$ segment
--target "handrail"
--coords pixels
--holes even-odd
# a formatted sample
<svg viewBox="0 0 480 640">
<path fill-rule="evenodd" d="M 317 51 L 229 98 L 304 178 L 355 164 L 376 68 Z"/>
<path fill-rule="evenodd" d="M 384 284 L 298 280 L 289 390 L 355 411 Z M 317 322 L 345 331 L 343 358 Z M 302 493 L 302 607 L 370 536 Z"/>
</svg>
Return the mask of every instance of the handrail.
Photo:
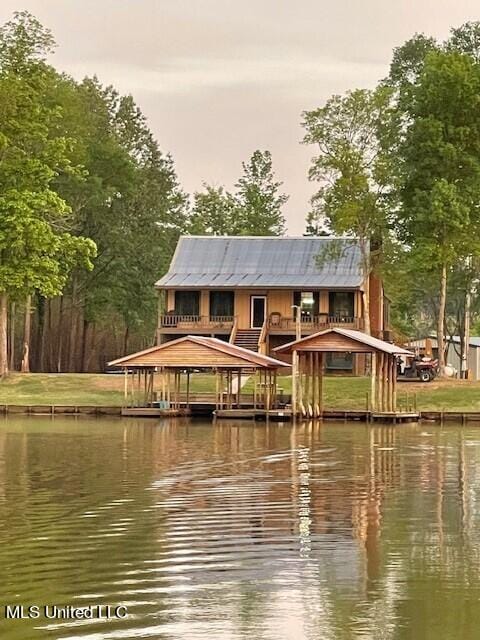
<svg viewBox="0 0 480 640">
<path fill-rule="evenodd" d="M 334 326 L 352 326 L 357 329 L 363 329 L 363 318 L 350 316 L 323 314 L 312 316 L 303 316 L 301 319 L 301 324 L 304 329 L 313 328 L 326 328 Z M 295 329 L 296 321 L 295 317 L 289 317 L 281 316 L 280 318 L 276 318 L 274 323 L 269 320 L 269 327 L 272 329 L 286 329 L 291 330 Z"/>
<path fill-rule="evenodd" d="M 268 328 L 269 322 L 268 318 L 265 318 L 262 327 L 259 337 L 258 342 L 258 352 L 263 355 L 267 354 L 266 353 L 266 339 Z"/>
<path fill-rule="evenodd" d="M 229 342 L 230 344 L 234 344 L 236 339 L 237 332 L 238 326 L 238 318 L 236 315 L 234 318 L 232 330 L 230 335 Z"/>
</svg>

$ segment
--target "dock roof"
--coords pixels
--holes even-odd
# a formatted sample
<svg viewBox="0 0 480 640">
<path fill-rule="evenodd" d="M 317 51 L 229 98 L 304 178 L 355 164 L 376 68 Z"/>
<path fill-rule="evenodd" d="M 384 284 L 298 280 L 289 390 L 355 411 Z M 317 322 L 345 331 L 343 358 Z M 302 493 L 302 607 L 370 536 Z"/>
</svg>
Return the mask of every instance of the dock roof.
<svg viewBox="0 0 480 640">
<path fill-rule="evenodd" d="M 256 288 L 260 287 L 277 288 L 361 288 L 363 281 L 360 250 L 355 240 L 327 237 L 195 236 L 181 236 L 168 272 L 156 284 L 156 288 Z M 334 242 L 340 248 L 339 255 L 319 266 L 316 257 L 332 247 Z"/>
<path fill-rule="evenodd" d="M 360 331 L 335 327 L 311 335 L 301 339 L 290 342 L 274 349 L 275 352 L 282 353 L 291 353 L 295 351 L 347 352 L 366 353 L 373 353 L 382 352 L 391 355 L 413 355 L 411 352 L 397 345 L 376 338 Z"/>
<path fill-rule="evenodd" d="M 249 350 L 218 339 L 209 337 L 188 335 L 112 361 L 107 365 L 128 368 L 145 368 L 162 367 L 176 369 L 196 368 L 200 369 L 224 368 L 231 369 L 276 369 L 290 366 L 284 362 Z"/>
</svg>

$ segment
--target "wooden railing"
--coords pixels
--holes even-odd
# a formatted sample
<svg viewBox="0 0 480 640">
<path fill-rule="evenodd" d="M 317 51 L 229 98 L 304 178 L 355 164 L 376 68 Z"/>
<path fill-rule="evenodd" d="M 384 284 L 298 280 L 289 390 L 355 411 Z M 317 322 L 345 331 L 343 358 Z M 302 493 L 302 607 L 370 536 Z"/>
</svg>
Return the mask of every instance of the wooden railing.
<svg viewBox="0 0 480 640">
<path fill-rule="evenodd" d="M 230 336 L 229 341 L 229 343 L 234 344 L 236 339 L 237 332 L 238 326 L 238 319 L 236 315 L 234 318 L 233 325 Z"/>
<path fill-rule="evenodd" d="M 167 314 L 161 315 L 159 319 L 159 329 L 164 328 L 175 328 L 212 329 L 230 329 L 234 326 L 235 316 L 213 316 L 191 315 Z"/>
<path fill-rule="evenodd" d="M 335 326 L 362 330 L 364 327 L 363 319 L 358 317 L 327 315 L 329 314 L 322 314 L 315 316 L 302 316 L 301 323 L 302 330 L 318 331 Z M 295 331 L 296 325 L 296 319 L 292 317 L 277 316 L 269 317 L 269 330 L 282 330 Z"/>
<path fill-rule="evenodd" d="M 258 342 L 258 352 L 263 355 L 267 355 L 267 340 L 266 342 L 267 336 L 269 323 L 268 322 L 268 318 L 266 318 L 263 323 L 261 331 Z"/>
</svg>

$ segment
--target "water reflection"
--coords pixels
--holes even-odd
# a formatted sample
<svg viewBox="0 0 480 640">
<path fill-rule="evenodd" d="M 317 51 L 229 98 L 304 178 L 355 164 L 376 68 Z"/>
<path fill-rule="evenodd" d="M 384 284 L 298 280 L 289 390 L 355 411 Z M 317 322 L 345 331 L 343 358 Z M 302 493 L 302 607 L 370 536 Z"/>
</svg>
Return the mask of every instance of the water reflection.
<svg viewBox="0 0 480 640">
<path fill-rule="evenodd" d="M 126 620 L 0 620 L 1 636 L 15 639 L 54 638 L 163 638 L 276 639 L 477 638 L 480 618 L 478 463 L 480 452 L 480 433 L 474 428 L 405 425 L 393 427 L 346 424 L 255 425 L 247 422 L 138 421 L 19 418 L 0 421 L 0 540 L 1 602 L 12 604 L 127 605 L 130 613 Z"/>
</svg>

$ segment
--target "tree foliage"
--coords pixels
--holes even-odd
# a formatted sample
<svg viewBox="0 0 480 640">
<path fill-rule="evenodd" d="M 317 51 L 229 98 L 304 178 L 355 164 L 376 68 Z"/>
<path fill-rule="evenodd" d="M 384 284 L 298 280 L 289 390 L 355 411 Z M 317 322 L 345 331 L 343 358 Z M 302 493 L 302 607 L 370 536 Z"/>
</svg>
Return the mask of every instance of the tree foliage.
<svg viewBox="0 0 480 640">
<path fill-rule="evenodd" d="M 56 126 L 62 115 L 61 110 L 45 101 L 44 97 L 54 82 L 54 73 L 44 60 L 53 46 L 53 37 L 31 16 L 26 12 L 16 14 L 14 18 L 0 29 L 0 181 L 0 292 L 3 298 L 0 320 L 0 376 L 6 372 L 6 306 L 8 298 L 30 294 L 35 290 L 48 297 L 60 294 L 66 284 L 69 273 L 76 263 L 90 268 L 96 245 L 90 240 L 69 233 L 71 207 L 52 187 L 59 172 L 74 173 L 77 168 L 69 162 L 68 149 L 72 143 L 70 139 L 56 133 Z"/>
<path fill-rule="evenodd" d="M 195 193 L 191 226 L 191 233 L 219 235 L 254 235 L 259 236 L 282 235 L 285 231 L 285 221 L 282 210 L 289 197 L 279 191 L 283 184 L 276 180 L 270 152 L 256 150 L 248 162 L 242 164 L 243 173 L 235 185 L 236 191 L 232 194 L 223 187 L 204 185 L 204 191 Z"/>
<path fill-rule="evenodd" d="M 303 143 L 316 145 L 318 152 L 312 161 L 308 177 L 321 185 L 312 199 L 313 211 L 309 218 L 310 228 L 313 224 L 331 229 L 335 234 L 353 238 L 360 248 L 363 272 L 367 282 L 365 295 L 366 331 L 370 331 L 368 280 L 372 272 L 379 262 L 381 250 L 386 245 L 389 228 L 389 219 L 393 197 L 390 156 L 385 150 L 386 143 L 394 133 L 394 110 L 391 104 L 392 90 L 387 87 L 380 87 L 374 91 L 360 90 L 349 92 L 344 96 L 333 96 L 324 107 L 304 113 L 303 125 L 306 131 Z M 331 256 L 319 256 L 320 260 L 335 258 Z"/>
</svg>

